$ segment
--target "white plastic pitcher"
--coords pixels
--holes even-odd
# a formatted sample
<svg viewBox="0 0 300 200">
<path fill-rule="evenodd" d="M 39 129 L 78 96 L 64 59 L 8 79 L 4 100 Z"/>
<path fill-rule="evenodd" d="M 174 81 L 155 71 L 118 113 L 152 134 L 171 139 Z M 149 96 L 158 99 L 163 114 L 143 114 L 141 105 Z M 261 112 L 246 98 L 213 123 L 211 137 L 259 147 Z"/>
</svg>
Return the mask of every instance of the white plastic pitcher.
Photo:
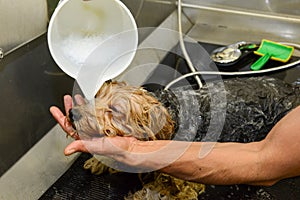
<svg viewBox="0 0 300 200">
<path fill-rule="evenodd" d="M 132 15 L 126 6 L 120 0 L 63 0 L 58 6 L 51 17 L 48 29 L 48 43 L 51 55 L 60 68 L 67 74 L 77 80 L 86 98 L 91 99 L 102 85 L 104 81 L 115 77 L 124 71 L 132 61 L 138 44 L 138 35 L 136 23 Z"/>
</svg>

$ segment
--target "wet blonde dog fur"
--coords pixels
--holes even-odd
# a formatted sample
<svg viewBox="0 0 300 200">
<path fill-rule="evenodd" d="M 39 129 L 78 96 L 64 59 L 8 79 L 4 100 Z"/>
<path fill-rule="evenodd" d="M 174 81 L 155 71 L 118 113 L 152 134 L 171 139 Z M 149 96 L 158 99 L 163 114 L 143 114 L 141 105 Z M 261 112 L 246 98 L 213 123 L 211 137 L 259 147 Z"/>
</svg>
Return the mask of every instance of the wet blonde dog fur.
<svg viewBox="0 0 300 200">
<path fill-rule="evenodd" d="M 68 119 L 74 126 L 78 135 L 82 138 L 87 137 L 97 137 L 106 136 L 110 137 L 117 136 L 132 136 L 140 140 L 167 140 L 172 139 L 174 132 L 174 122 L 167 110 L 158 100 L 143 88 L 130 86 L 123 82 L 115 82 L 107 81 L 101 88 L 96 95 L 93 102 L 78 103 L 78 105 L 73 107 L 69 114 Z M 186 181 L 177 179 L 167 175 L 157 175 L 161 173 L 155 173 L 153 180 L 145 184 L 141 190 L 129 195 L 126 199 L 133 199 L 138 200 L 147 199 L 187 199 L 197 199 L 197 196 L 204 191 L 205 185 L 193 183 Z M 85 162 L 84 168 L 89 170 L 94 174 L 101 174 L 107 171 L 112 173 L 117 172 L 103 164 L 95 156 Z M 167 178 L 167 182 L 163 181 Z"/>
<path fill-rule="evenodd" d="M 113 82 L 109 81 L 102 86 L 96 95 L 94 102 L 75 106 L 72 110 L 75 119 L 70 119 L 75 126 L 78 134 L 82 136 L 86 135 L 90 136 L 94 136 L 98 134 L 108 136 L 132 136 L 140 140 L 151 140 L 162 139 L 164 140 L 171 139 L 174 132 L 174 123 L 164 106 L 153 96 L 141 87 L 128 86 L 125 82 Z"/>
</svg>

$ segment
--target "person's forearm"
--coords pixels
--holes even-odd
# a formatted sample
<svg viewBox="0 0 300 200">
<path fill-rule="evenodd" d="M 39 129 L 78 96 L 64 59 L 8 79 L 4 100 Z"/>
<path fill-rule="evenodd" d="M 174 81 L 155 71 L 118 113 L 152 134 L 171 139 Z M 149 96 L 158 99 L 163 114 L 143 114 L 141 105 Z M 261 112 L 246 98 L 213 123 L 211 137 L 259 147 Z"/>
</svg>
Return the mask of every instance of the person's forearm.
<svg viewBox="0 0 300 200">
<path fill-rule="evenodd" d="M 135 159 L 144 162 L 137 164 L 155 170 L 159 167 L 162 167 L 160 171 L 182 179 L 209 184 L 259 184 L 266 185 L 271 184 L 274 182 L 268 179 L 266 171 L 262 168 L 263 162 L 260 157 L 261 143 L 251 143 L 247 144 L 235 143 L 216 143 L 208 154 L 201 159 L 199 155 L 204 143 L 197 142 L 191 143 L 172 141 L 170 145 L 159 153 L 149 156 L 146 154 Z M 138 142 L 133 148 L 131 152 L 149 152 L 156 151 L 166 146 L 171 141 L 156 141 L 152 142 Z M 209 143 L 205 143 L 205 145 L 209 145 Z"/>
<path fill-rule="evenodd" d="M 76 152 L 87 152 L 107 156 L 130 167 L 141 169 L 158 170 L 183 179 L 212 184 L 236 184 L 240 183 L 249 184 L 270 185 L 281 179 L 300 175 L 300 155 L 299 151 L 300 141 L 300 106 L 293 110 L 277 123 L 263 141 L 245 144 L 239 143 L 217 143 L 206 156 L 200 158 L 198 153 L 203 152 L 203 145 L 209 143 L 170 141 L 165 140 L 157 141 L 139 141 L 132 137 L 110 137 L 94 138 L 91 140 L 76 140 L 66 147 L 65 151 L 65 155 L 70 155 Z M 65 127 L 63 114 L 61 112 L 54 115 L 62 127 L 68 132 L 67 126 Z M 58 109 L 52 109 L 53 112 Z"/>
<path fill-rule="evenodd" d="M 164 168 L 161 171 L 189 180 L 209 184 L 247 184 L 251 184 L 259 181 L 263 176 L 261 167 L 262 165 L 259 155 L 260 149 L 257 143 L 246 144 L 236 143 L 217 143 L 205 157 L 201 158 L 198 156 L 203 143 L 193 143 L 184 155 L 175 162 Z"/>
</svg>

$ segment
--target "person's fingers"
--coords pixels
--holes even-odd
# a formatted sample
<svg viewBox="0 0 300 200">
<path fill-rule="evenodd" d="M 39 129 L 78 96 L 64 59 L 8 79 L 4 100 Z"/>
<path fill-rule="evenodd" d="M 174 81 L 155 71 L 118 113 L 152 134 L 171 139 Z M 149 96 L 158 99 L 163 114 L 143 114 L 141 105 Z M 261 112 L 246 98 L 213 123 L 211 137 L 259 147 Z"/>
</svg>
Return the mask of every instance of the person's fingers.
<svg viewBox="0 0 300 200">
<path fill-rule="evenodd" d="M 67 134 L 76 139 L 76 137 L 79 135 L 75 134 L 75 133 L 71 123 L 66 119 L 66 117 L 61 111 L 58 107 L 54 106 L 53 106 L 49 108 L 52 115 L 62 128 Z"/>
<path fill-rule="evenodd" d="M 67 132 L 68 136 L 69 136 L 76 140 L 80 140 L 80 136 L 79 135 L 76 131 L 76 130 L 73 129 L 73 127 L 72 127 L 72 131 L 71 132 Z"/>
<path fill-rule="evenodd" d="M 107 154 L 107 152 L 110 152 L 114 150 L 110 148 L 106 148 L 109 146 L 106 143 L 108 142 L 109 145 L 109 141 L 108 141 L 104 138 L 94 138 L 91 140 L 77 140 L 73 142 L 66 147 L 64 152 L 66 156 L 67 155 L 70 155 L 76 152 L 78 152 L 95 153 L 101 155 Z M 107 145 L 104 145 L 105 144 Z"/>
<path fill-rule="evenodd" d="M 50 112 L 54 118 L 61 126 L 64 125 L 65 117 L 64 115 L 59 108 L 55 106 L 51 106 L 50 108 Z"/>
<path fill-rule="evenodd" d="M 70 95 L 65 95 L 64 98 L 64 102 L 65 112 L 67 116 L 68 114 L 70 109 L 73 107 L 72 98 Z"/>
<path fill-rule="evenodd" d="M 116 136 L 118 137 L 108 137 L 94 138 L 90 140 L 79 140 L 75 141 L 68 145 L 65 149 L 65 155 L 70 155 L 76 152 L 86 152 L 94 154 L 103 155 L 119 155 L 129 151 L 133 145 L 137 142 L 137 139 L 132 137 L 120 137 Z"/>
<path fill-rule="evenodd" d="M 106 148 L 108 147 L 107 143 L 106 145 L 103 144 L 108 142 L 108 145 L 110 142 L 106 140 L 106 138 L 102 137 L 104 138 L 95 138 L 91 140 L 76 140 L 71 143 L 65 148 L 64 153 L 66 155 L 70 155 L 77 152 L 95 153 L 101 155 L 101 154 L 105 154 L 108 152 L 112 151 L 114 150 L 110 148 Z"/>
<path fill-rule="evenodd" d="M 76 140 L 71 143 L 65 148 L 64 153 L 67 157 L 68 156 L 74 153 L 79 152 L 84 152 L 89 153 L 88 149 L 86 147 L 87 144 L 84 144 L 83 140 Z"/>
</svg>

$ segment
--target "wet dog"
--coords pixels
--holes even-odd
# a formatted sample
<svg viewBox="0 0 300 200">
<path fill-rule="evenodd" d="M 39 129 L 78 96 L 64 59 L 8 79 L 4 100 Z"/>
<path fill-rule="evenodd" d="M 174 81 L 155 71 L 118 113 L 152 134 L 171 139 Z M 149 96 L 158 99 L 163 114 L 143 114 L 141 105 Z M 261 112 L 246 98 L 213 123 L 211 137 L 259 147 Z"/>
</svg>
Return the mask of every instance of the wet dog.
<svg viewBox="0 0 300 200">
<path fill-rule="evenodd" d="M 226 80 L 222 83 L 218 82 L 207 83 L 203 88 L 195 90 L 190 87 L 186 86 L 175 88 L 171 90 L 159 90 L 154 93 L 149 92 L 142 88 L 130 86 L 123 82 L 115 82 L 109 81 L 104 84 L 96 95 L 94 102 L 74 106 L 69 113 L 69 118 L 80 137 L 127 136 L 133 136 L 140 140 L 153 140 L 160 139 L 167 140 L 172 139 L 193 141 L 244 142 L 250 142 L 262 140 L 276 123 L 286 114 L 292 109 L 300 104 L 299 86 L 287 84 L 277 79 L 266 77 L 258 77 L 254 78 L 247 78 L 241 79 L 237 78 Z M 85 168 L 90 169 L 94 173 L 102 173 L 104 169 L 99 160 L 93 158 L 85 162 Z M 208 130 L 211 132 L 221 132 L 216 136 L 207 134 Z M 222 124 L 222 130 L 217 129 L 218 124 Z M 216 118 L 213 125 L 211 124 L 212 118 Z M 218 103 L 211 103 L 214 101 Z"/>
<path fill-rule="evenodd" d="M 82 138 L 101 137 L 106 136 L 110 137 L 117 136 L 132 136 L 140 140 L 172 140 L 176 125 L 166 107 L 156 98 L 154 94 L 148 92 L 140 87 L 129 86 L 122 82 L 115 82 L 107 81 L 101 88 L 96 95 L 94 102 L 81 104 L 73 107 L 69 112 L 68 118 L 76 130 L 78 135 Z M 148 199 L 159 199 L 164 197 L 170 199 L 180 198 L 197 199 L 198 194 L 204 191 L 204 185 L 181 180 L 170 176 L 159 173 L 154 173 L 152 177 L 151 181 L 144 182 L 144 187 L 142 190 L 129 195 L 126 199 L 144 199 L 146 195 Z M 93 157 L 85 162 L 84 168 L 98 175 L 106 172 L 115 173 L 116 171 L 102 163 L 100 158 Z M 168 183 L 163 180 L 169 180 Z M 181 192 L 178 188 L 182 188 Z M 173 194 L 169 193 L 173 190 Z M 148 179 L 150 181 L 148 173 Z"/>
<path fill-rule="evenodd" d="M 140 140 L 165 140 L 174 139 L 178 140 L 201 141 L 205 138 L 208 139 L 207 132 L 213 117 L 216 117 L 215 124 L 220 124 L 223 115 L 224 121 L 220 136 L 214 139 L 219 142 L 249 142 L 262 140 L 275 124 L 289 111 L 300 104 L 299 85 L 291 85 L 277 79 L 268 77 L 254 77 L 252 78 L 237 78 L 225 80 L 224 82 L 214 82 L 208 83 L 201 88 L 195 90 L 191 87 L 187 86 L 183 86 L 168 90 L 158 90 L 155 92 L 149 92 L 141 87 L 130 86 L 123 82 L 109 81 L 102 86 L 96 95 L 94 101 L 82 103 L 73 107 L 69 112 L 68 119 L 73 125 L 80 137 L 125 136 L 132 136 Z"/>
</svg>

